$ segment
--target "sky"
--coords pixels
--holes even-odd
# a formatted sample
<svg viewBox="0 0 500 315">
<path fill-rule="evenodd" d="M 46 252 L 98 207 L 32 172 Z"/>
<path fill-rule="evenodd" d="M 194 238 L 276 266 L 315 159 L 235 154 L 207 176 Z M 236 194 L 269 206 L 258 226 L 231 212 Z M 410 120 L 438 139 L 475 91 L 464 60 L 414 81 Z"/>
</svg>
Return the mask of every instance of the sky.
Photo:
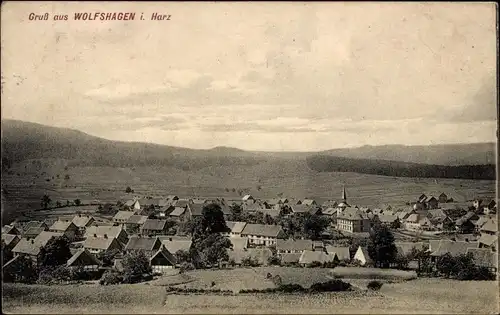
<svg viewBox="0 0 500 315">
<path fill-rule="evenodd" d="M 399 144 L 418 145 L 496 141 L 497 121 L 495 3 L 411 3 L 344 2 L 167 3 L 108 3 L 7 2 L 2 5 L 1 24 L 2 119 L 15 119 L 74 129 L 111 140 L 148 142 L 201 149 L 224 146 L 250 150 L 277 151 L 312 151 L 368 145 Z M 74 12 L 136 12 L 136 21 L 74 21 Z M 32 13 L 49 13 L 49 21 L 30 21 L 28 15 Z M 171 15 L 170 21 L 152 21 L 149 16 L 154 13 Z M 53 21 L 55 14 L 68 14 L 68 21 Z M 142 11 L 146 20 L 138 20 Z"/>
</svg>

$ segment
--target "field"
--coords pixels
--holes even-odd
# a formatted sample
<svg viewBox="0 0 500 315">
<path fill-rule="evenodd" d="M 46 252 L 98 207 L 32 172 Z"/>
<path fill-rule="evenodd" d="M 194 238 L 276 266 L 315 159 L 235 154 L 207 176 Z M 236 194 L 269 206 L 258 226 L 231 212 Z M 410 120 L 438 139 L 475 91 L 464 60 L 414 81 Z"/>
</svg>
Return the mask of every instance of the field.
<svg viewBox="0 0 500 315">
<path fill-rule="evenodd" d="M 426 314 L 467 313 L 498 314 L 498 282 L 483 282 L 473 281 L 461 282 L 453 280 L 431 279 L 418 279 L 412 281 L 396 283 L 385 283 L 378 293 L 352 292 L 328 293 L 313 295 L 300 295 L 258 294 L 225 296 L 215 295 L 186 295 L 166 294 L 165 289 L 160 286 L 139 284 L 104 287 L 87 285 L 46 286 L 34 285 L 33 286 L 4 284 L 3 313 L 161 313 L 256 313 L 303 313 L 365 313 L 422 313 Z"/>
<path fill-rule="evenodd" d="M 133 197 L 124 192 L 127 185 L 135 189 L 135 195 L 152 196 L 165 196 L 171 194 L 177 194 L 181 196 L 223 197 L 230 201 L 242 198 L 237 191 L 241 189 L 257 198 L 274 198 L 280 193 L 290 198 L 299 198 L 312 197 L 321 202 L 330 199 L 340 199 L 342 186 L 346 186 L 349 203 L 361 206 L 378 207 L 405 207 L 405 202 L 414 200 L 422 193 L 438 196 L 442 191 L 457 202 L 446 206 L 465 206 L 469 200 L 476 198 L 493 198 L 495 194 L 495 182 L 474 180 L 401 178 L 351 173 L 319 173 L 309 169 L 304 160 L 296 159 L 261 163 L 244 167 L 221 166 L 207 167 L 194 171 L 188 171 L 170 167 L 144 167 L 124 168 L 102 167 L 70 167 L 66 170 L 63 162 L 55 162 L 44 165 L 43 169 L 30 168 L 28 162 L 14 165 L 11 174 L 2 174 L 2 214 L 15 214 L 29 209 L 34 210 L 40 208 L 40 198 L 47 193 L 54 202 L 59 201 L 65 204 L 67 200 L 81 199 L 84 204 L 123 201 Z M 67 174 L 70 179 L 64 179 Z"/>
</svg>

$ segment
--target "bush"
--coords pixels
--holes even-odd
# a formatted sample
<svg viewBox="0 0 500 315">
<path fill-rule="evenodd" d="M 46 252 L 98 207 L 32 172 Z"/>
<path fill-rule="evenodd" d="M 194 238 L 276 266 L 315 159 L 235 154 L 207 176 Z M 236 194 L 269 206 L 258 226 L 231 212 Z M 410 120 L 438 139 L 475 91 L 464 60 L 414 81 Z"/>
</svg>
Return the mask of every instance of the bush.
<svg viewBox="0 0 500 315">
<path fill-rule="evenodd" d="M 322 263 L 318 261 L 314 261 L 307 266 L 311 268 L 322 267 Z"/>
<path fill-rule="evenodd" d="M 374 281 L 370 281 L 367 286 L 367 288 L 374 291 L 378 291 L 382 287 L 383 283 L 379 281 L 375 280 Z"/>
<path fill-rule="evenodd" d="M 195 268 L 194 264 L 189 262 L 183 262 L 180 267 L 179 273 L 180 271 L 180 273 L 184 273 L 186 271 L 194 270 Z"/>
<path fill-rule="evenodd" d="M 250 257 L 246 257 L 244 258 L 243 258 L 241 263 L 243 267 L 244 266 L 256 267 L 260 266 L 258 259 Z"/>
<path fill-rule="evenodd" d="M 315 283 L 310 287 L 310 291 L 313 292 L 329 292 L 346 291 L 350 291 L 351 289 L 351 284 L 344 282 L 340 280 L 331 280 L 326 282 L 320 283 Z"/>
<path fill-rule="evenodd" d="M 41 269 L 39 275 L 37 282 L 39 284 L 52 284 L 69 281 L 73 280 L 73 274 L 71 270 L 65 265 L 54 267 L 46 267 Z"/>
<path fill-rule="evenodd" d="M 288 293 L 297 292 L 304 292 L 305 290 L 301 285 L 297 284 L 282 284 L 276 289 L 280 292 Z"/>
<path fill-rule="evenodd" d="M 277 255 L 273 255 L 268 258 L 268 264 L 271 265 L 275 265 L 279 266 L 281 265 L 281 261 L 279 257 Z"/>
<path fill-rule="evenodd" d="M 99 284 L 104 285 L 112 285 L 119 284 L 123 282 L 123 277 L 121 273 L 115 270 L 107 270 L 100 279 Z"/>
</svg>

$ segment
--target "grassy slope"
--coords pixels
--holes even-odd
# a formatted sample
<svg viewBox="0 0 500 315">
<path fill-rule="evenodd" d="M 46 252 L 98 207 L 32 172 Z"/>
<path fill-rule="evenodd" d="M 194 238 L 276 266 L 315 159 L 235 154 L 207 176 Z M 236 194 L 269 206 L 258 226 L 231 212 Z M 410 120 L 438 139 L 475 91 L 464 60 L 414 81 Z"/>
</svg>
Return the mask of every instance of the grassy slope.
<svg viewBox="0 0 500 315">
<path fill-rule="evenodd" d="M 493 314 L 498 313 L 498 283 L 491 281 L 485 282 L 472 281 L 460 282 L 451 280 L 431 279 L 420 279 L 408 282 L 385 284 L 378 294 L 364 294 L 347 292 L 313 295 L 247 295 L 225 296 L 201 295 L 166 295 L 163 287 L 142 285 L 100 287 L 96 286 L 44 286 L 4 285 L 4 298 L 2 307 L 4 312 L 21 313 L 176 313 L 268 313 L 366 313 L 425 313 L 429 314 L 444 313 L 472 313 Z M 12 294 L 15 288 L 17 294 Z"/>
</svg>

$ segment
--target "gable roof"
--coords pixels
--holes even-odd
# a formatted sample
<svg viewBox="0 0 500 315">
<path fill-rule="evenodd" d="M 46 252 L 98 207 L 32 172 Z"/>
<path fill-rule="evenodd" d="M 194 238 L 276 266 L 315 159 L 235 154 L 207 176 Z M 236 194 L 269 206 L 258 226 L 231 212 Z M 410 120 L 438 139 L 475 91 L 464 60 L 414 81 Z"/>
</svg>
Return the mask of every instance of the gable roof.
<svg viewBox="0 0 500 315">
<path fill-rule="evenodd" d="M 160 241 L 170 252 L 175 254 L 177 251 L 181 250 L 185 251 L 189 251 L 190 247 L 191 247 L 192 241 L 191 239 L 187 239 L 183 240 L 175 239 L 170 240 L 168 239 L 164 239 Z"/>
<path fill-rule="evenodd" d="M 63 233 L 55 232 L 43 231 L 36 237 L 35 237 L 34 241 L 40 244 L 42 245 L 40 246 L 45 246 L 51 238 L 56 237 L 60 237 L 64 236 Z"/>
<path fill-rule="evenodd" d="M 23 233 L 23 236 L 27 237 L 38 236 L 41 232 L 46 231 L 46 228 L 44 227 L 31 227 Z"/>
<path fill-rule="evenodd" d="M 422 242 L 395 242 L 395 245 L 397 249 L 398 254 L 405 255 L 407 255 L 411 253 L 414 247 L 417 250 L 421 250 L 425 248 L 426 247 L 424 243 Z"/>
<path fill-rule="evenodd" d="M 186 207 L 191 204 L 189 201 L 190 200 L 183 199 L 179 199 L 175 201 L 172 204 L 173 206 L 178 207 Z"/>
<path fill-rule="evenodd" d="M 135 214 L 133 211 L 118 211 L 113 218 L 113 220 L 125 220 L 125 221 L 129 219 L 129 218 Z"/>
<path fill-rule="evenodd" d="M 361 220 L 368 219 L 368 217 L 366 213 L 362 211 L 357 208 L 349 207 L 347 207 L 347 208 L 343 210 L 341 214 L 337 216 L 338 219 L 353 220 Z"/>
<path fill-rule="evenodd" d="M 331 255 L 326 253 L 322 251 L 318 251 L 304 250 L 301 255 L 299 259 L 299 263 L 302 264 L 309 264 L 313 262 L 318 262 L 322 263 L 332 261 L 335 259 L 335 255 Z"/>
<path fill-rule="evenodd" d="M 350 260 L 350 254 L 349 247 L 336 247 L 338 246 L 327 245 L 326 248 L 326 252 L 331 255 L 336 255 L 339 260 Z"/>
<path fill-rule="evenodd" d="M 419 215 L 415 213 L 414 214 L 410 214 L 406 219 L 405 221 L 411 223 L 418 223 L 419 221 Z"/>
<path fill-rule="evenodd" d="M 93 255 L 85 249 L 79 249 L 67 262 L 67 266 L 81 266 L 96 265 L 100 265 L 100 261 Z"/>
<path fill-rule="evenodd" d="M 10 234 L 2 233 L 1 238 L 5 245 L 8 246 L 17 239 L 20 239 L 18 235 L 12 234 Z"/>
<path fill-rule="evenodd" d="M 235 248 L 232 250 L 228 250 L 229 259 L 233 259 L 237 264 L 241 264 L 242 260 L 247 257 L 251 257 L 256 259 L 260 264 L 267 264 L 268 258 L 272 256 L 272 251 L 268 248 L 249 248 L 247 249 Z"/>
<path fill-rule="evenodd" d="M 312 250 L 313 248 L 313 241 L 311 240 L 304 240 L 282 239 L 278 239 L 276 243 L 276 249 L 279 251 L 295 251 Z"/>
<path fill-rule="evenodd" d="M 243 230 L 246 224 L 246 222 L 230 221 L 226 221 L 226 224 L 230 230 L 231 233 L 241 233 Z"/>
<path fill-rule="evenodd" d="M 2 234 L 18 234 L 19 232 L 19 231 L 15 226 L 9 225 L 4 225 L 2 228 Z"/>
<path fill-rule="evenodd" d="M 428 204 L 430 202 L 438 202 L 438 200 L 434 197 L 433 196 L 427 200 Z"/>
<path fill-rule="evenodd" d="M 467 248 L 467 253 L 472 253 L 473 257 L 474 264 L 478 266 L 490 268 L 498 268 L 497 263 L 498 257 L 497 253 L 490 250 L 491 249 L 475 248 L 469 248 L 468 250 Z"/>
<path fill-rule="evenodd" d="M 482 225 L 481 230 L 481 231 L 494 232 L 494 233 L 498 232 L 498 225 L 497 220 L 493 219 L 491 219 Z"/>
<path fill-rule="evenodd" d="M 166 259 L 171 265 L 175 265 L 177 262 L 176 258 L 169 250 L 164 247 L 161 247 L 161 248 L 151 255 L 150 260 L 151 261 L 160 256 Z"/>
<path fill-rule="evenodd" d="M 125 248 L 127 250 L 146 250 L 150 251 L 154 249 L 155 245 L 159 242 L 161 246 L 161 244 L 160 240 L 156 237 L 131 237 L 128 242 Z"/>
<path fill-rule="evenodd" d="M 120 234 L 121 233 L 126 233 L 122 228 L 121 226 L 91 226 L 86 229 L 85 237 L 93 237 L 91 236 L 95 235 L 98 237 L 104 237 L 105 234 L 109 238 L 117 238 Z"/>
<path fill-rule="evenodd" d="M 390 223 L 394 222 L 398 220 L 398 217 L 395 215 L 379 214 L 378 217 L 379 221 L 383 223 Z"/>
<path fill-rule="evenodd" d="M 280 255 L 282 264 L 298 263 L 302 254 L 303 253 L 284 253 Z"/>
<path fill-rule="evenodd" d="M 35 256 L 39 254 L 42 245 L 36 242 L 32 239 L 33 240 L 28 240 L 24 238 L 22 238 L 11 251 L 14 253 L 26 254 Z"/>
<path fill-rule="evenodd" d="M 148 218 L 147 216 L 141 215 L 132 215 L 127 221 L 126 223 L 129 224 L 140 224 L 138 225 L 144 224 L 144 223 Z"/>
<path fill-rule="evenodd" d="M 116 247 L 121 249 L 122 247 L 120 243 L 121 242 L 118 242 L 116 238 L 90 237 L 89 237 L 85 239 L 83 246 L 85 248 L 104 250 L 106 250 L 110 249 L 112 245 L 116 246 Z"/>
<path fill-rule="evenodd" d="M 316 202 L 316 201 L 312 199 L 304 199 L 302 202 L 303 205 L 306 205 L 311 206 L 317 203 Z"/>
<path fill-rule="evenodd" d="M 175 207 L 173 211 L 168 214 L 168 216 L 176 217 L 180 216 L 185 213 L 186 209 L 187 208 L 181 207 Z"/>
<path fill-rule="evenodd" d="M 54 223 L 49 229 L 51 230 L 60 231 L 64 232 L 67 231 L 71 228 L 76 228 L 76 225 L 71 221 L 59 221 L 59 220 L 55 222 Z"/>
<path fill-rule="evenodd" d="M 151 219 L 147 219 L 142 226 L 142 230 L 150 230 L 161 231 L 165 229 L 167 221 L 165 220 Z"/>
<path fill-rule="evenodd" d="M 462 254 L 466 254 L 468 248 L 478 248 L 479 243 L 477 242 L 452 241 L 450 240 L 440 240 L 439 245 L 437 249 L 431 253 L 431 256 L 441 256 L 449 252 L 453 256 L 457 256 Z"/>
<path fill-rule="evenodd" d="M 254 196 L 249 195 L 245 195 L 242 199 L 244 201 L 250 200 L 255 198 L 252 197 Z"/>
<path fill-rule="evenodd" d="M 366 261 L 367 262 L 371 262 L 373 261 L 369 255 L 367 247 L 359 246 L 356 252 L 354 257 L 360 252 L 363 256 Z"/>
<path fill-rule="evenodd" d="M 192 216 L 202 216 L 203 214 L 203 207 L 206 205 L 202 204 L 190 204 L 189 203 L 188 208 Z"/>
<path fill-rule="evenodd" d="M 246 224 L 241 234 L 246 235 L 253 235 L 262 236 L 273 237 L 277 237 L 278 235 L 282 230 L 281 226 L 274 225 L 252 224 Z"/>
<path fill-rule="evenodd" d="M 92 221 L 95 219 L 92 216 L 76 215 L 73 219 L 72 221 L 76 226 L 80 228 L 85 227 Z"/>
<path fill-rule="evenodd" d="M 310 211 L 310 206 L 305 204 L 296 204 L 298 205 L 294 205 L 290 206 L 292 212 L 297 213 L 306 213 Z"/>
<path fill-rule="evenodd" d="M 482 234 L 478 241 L 480 243 L 489 246 L 496 245 L 498 241 L 498 236 L 494 235 L 486 234 Z M 496 247 L 498 247 L 497 245 Z"/>
</svg>

